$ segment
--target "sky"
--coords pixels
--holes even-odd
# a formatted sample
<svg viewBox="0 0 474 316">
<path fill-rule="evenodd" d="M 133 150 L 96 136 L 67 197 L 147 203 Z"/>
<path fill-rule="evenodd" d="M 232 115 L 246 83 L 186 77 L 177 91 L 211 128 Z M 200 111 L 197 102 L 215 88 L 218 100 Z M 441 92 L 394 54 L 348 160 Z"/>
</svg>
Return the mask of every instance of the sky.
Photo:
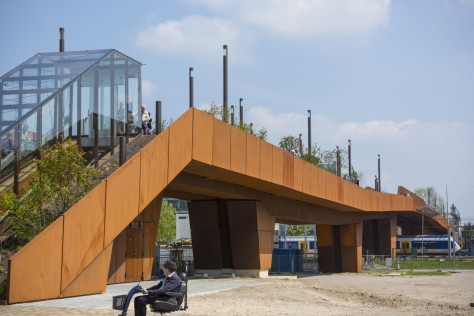
<svg viewBox="0 0 474 316">
<path fill-rule="evenodd" d="M 154 101 L 162 100 L 164 119 L 177 118 L 187 110 L 189 105 L 188 68 L 194 67 L 194 105 L 202 110 L 212 103 L 223 104 L 223 45 L 228 45 L 228 104 L 239 106 L 239 98 L 243 98 L 244 121 L 268 130 L 268 141 L 276 145 L 283 136 L 302 134 L 303 142 L 307 146 L 308 132 L 307 125 L 308 109 L 312 112 L 311 141 L 324 150 L 347 147 L 350 138 L 352 146 L 352 163 L 355 170 L 362 173 L 361 186 L 373 186 L 379 153 L 381 157 L 381 187 L 384 192 L 396 193 L 399 184 L 411 190 L 433 186 L 450 206 L 454 204 L 460 212 L 462 221 L 474 221 L 474 207 L 470 199 L 474 194 L 474 0 L 177 0 L 105 0 L 97 1 L 43 0 L 0 1 L 1 76 L 37 53 L 59 51 L 59 27 L 65 27 L 65 50 L 70 51 L 114 48 L 142 63 L 142 83 L 143 101 L 154 115 Z"/>
</svg>

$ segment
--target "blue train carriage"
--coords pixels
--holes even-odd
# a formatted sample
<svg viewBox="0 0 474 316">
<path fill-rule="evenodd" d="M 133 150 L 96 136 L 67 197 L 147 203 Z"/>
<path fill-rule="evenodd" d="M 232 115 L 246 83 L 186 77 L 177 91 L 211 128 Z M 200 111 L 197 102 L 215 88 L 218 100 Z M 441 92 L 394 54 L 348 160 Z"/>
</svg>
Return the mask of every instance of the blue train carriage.
<svg viewBox="0 0 474 316">
<path fill-rule="evenodd" d="M 279 248 L 284 249 L 282 248 L 295 249 L 302 249 L 304 254 L 314 254 L 315 252 L 315 247 L 314 236 L 307 236 L 306 238 L 306 242 L 304 236 L 287 236 L 286 239 L 286 246 L 284 237 L 282 238 L 278 241 L 274 243 L 274 248 Z"/>
<path fill-rule="evenodd" d="M 448 235 L 398 235 L 396 243 L 396 251 L 398 255 L 410 255 L 415 253 L 415 250 L 417 255 L 448 255 Z M 451 244 L 451 254 L 455 254 L 457 252 L 461 249 L 458 243 L 450 236 Z"/>
</svg>

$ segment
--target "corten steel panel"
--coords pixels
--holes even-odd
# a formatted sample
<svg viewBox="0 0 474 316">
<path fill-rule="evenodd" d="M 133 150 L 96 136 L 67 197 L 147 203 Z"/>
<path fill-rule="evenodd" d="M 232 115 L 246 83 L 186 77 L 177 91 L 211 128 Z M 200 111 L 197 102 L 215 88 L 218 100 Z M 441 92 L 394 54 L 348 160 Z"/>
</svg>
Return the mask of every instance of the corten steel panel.
<svg viewBox="0 0 474 316">
<path fill-rule="evenodd" d="M 360 256 L 362 255 L 358 256 L 359 248 L 361 249 L 361 247 L 352 247 L 345 246 L 341 247 L 341 258 L 342 272 L 351 272 L 356 273 L 361 272 L 361 260 L 358 259 L 362 257 Z"/>
<path fill-rule="evenodd" d="M 126 251 L 126 230 L 124 230 L 113 240 L 113 246 L 110 264 L 109 269 L 109 275 L 108 279 L 107 284 L 111 284 L 125 282 L 125 272 L 126 274 L 125 265 L 126 259 L 125 255 Z"/>
<path fill-rule="evenodd" d="M 255 201 L 227 201 L 228 216 L 229 222 L 229 230 L 251 230 L 255 231 L 258 230 L 257 214 Z"/>
<path fill-rule="evenodd" d="M 274 217 L 270 216 L 265 207 L 259 201 L 227 201 L 228 216 L 229 222 L 229 230 L 256 230 L 273 231 L 275 221 Z"/>
<path fill-rule="evenodd" d="M 246 164 L 246 175 L 253 176 L 251 177 L 259 178 L 260 174 L 260 139 L 247 133 L 247 141 Z"/>
<path fill-rule="evenodd" d="M 191 160 L 192 156 L 192 131 L 193 113 L 192 109 L 186 112 L 169 127 L 170 132 L 169 139 L 169 157 L 168 182 L 171 182 L 175 177 Z"/>
<path fill-rule="evenodd" d="M 192 159 L 211 165 L 212 163 L 212 148 L 213 126 L 213 117 L 208 114 L 195 109 L 193 109 L 193 148 Z"/>
<path fill-rule="evenodd" d="M 138 208 L 139 196 L 140 160 L 140 153 L 138 153 L 129 160 L 110 176 L 107 179 L 106 207 L 105 222 L 105 230 L 104 247 L 114 240 L 117 235 L 137 216 L 139 212 Z"/>
<path fill-rule="evenodd" d="M 336 200 L 338 193 L 337 194 L 338 187 L 336 183 L 334 181 L 334 175 L 330 173 L 325 170 L 320 171 L 324 173 L 325 173 L 326 183 L 325 182 L 326 190 L 326 199 L 333 201 L 337 201 Z"/>
<path fill-rule="evenodd" d="M 102 293 L 105 292 L 108 273 L 109 264 L 111 256 L 113 244 L 111 243 L 107 248 L 103 250 L 101 254 L 97 256 L 94 260 L 72 283 L 61 293 L 60 297 L 66 297 L 82 295 Z"/>
<path fill-rule="evenodd" d="M 363 229 L 363 222 L 361 222 L 356 224 L 340 225 L 341 252 L 341 256 L 342 272 L 361 272 L 362 239 Z"/>
<path fill-rule="evenodd" d="M 272 167 L 272 182 L 276 184 L 282 185 L 283 183 L 283 156 L 284 152 L 282 148 L 272 147 L 272 156 L 273 160 Z"/>
<path fill-rule="evenodd" d="M 272 231 L 260 231 L 258 232 L 259 244 L 259 251 L 260 265 L 260 269 L 264 270 L 268 270 L 271 269 L 272 259 L 273 248 L 274 236 L 274 232 Z"/>
<path fill-rule="evenodd" d="M 8 304 L 23 302 L 48 299 L 58 297 L 60 293 L 61 264 L 63 228 L 63 217 L 61 216 L 38 235 L 10 259 L 8 299 Z"/>
<path fill-rule="evenodd" d="M 147 280 L 151 279 L 152 268 L 153 264 L 155 248 L 155 244 L 157 235 L 158 227 L 158 223 L 144 223 L 144 238 L 143 261 L 143 266 L 142 270 L 144 279 Z"/>
<path fill-rule="evenodd" d="M 312 167 L 311 170 L 311 191 L 311 195 L 320 197 L 321 195 L 319 185 L 320 171 L 321 169 L 316 167 Z"/>
<path fill-rule="evenodd" d="M 380 255 L 391 255 L 391 246 L 392 239 L 391 241 L 392 236 L 391 234 L 392 232 L 391 227 L 390 218 L 385 218 L 383 219 L 379 219 L 378 222 L 378 227 L 379 247 Z"/>
<path fill-rule="evenodd" d="M 358 241 L 357 238 L 356 229 L 356 225 L 354 224 L 350 224 L 346 225 L 340 225 L 340 240 L 341 246 L 356 246 Z"/>
<path fill-rule="evenodd" d="M 261 141 L 260 144 L 260 179 L 265 180 L 270 182 L 272 181 L 273 161 L 273 146 L 265 141 Z"/>
<path fill-rule="evenodd" d="M 318 260 L 319 268 L 320 272 L 325 273 L 331 273 L 336 272 L 335 269 L 335 254 L 334 252 L 335 250 L 333 246 L 319 246 L 319 239 L 318 241 Z"/>
<path fill-rule="evenodd" d="M 231 142 L 231 126 L 225 122 L 215 119 L 214 118 L 213 123 L 212 153 L 213 165 L 221 168 L 230 169 Z"/>
<path fill-rule="evenodd" d="M 139 211 L 144 208 L 165 188 L 168 183 L 168 157 L 169 135 L 169 129 L 166 129 L 144 148 L 140 152 L 141 161 L 140 176 L 140 200 Z"/>
<path fill-rule="evenodd" d="M 230 230 L 230 234 L 232 253 L 233 269 L 260 269 L 260 265 L 259 240 L 259 232 L 255 230 L 256 231 L 250 231 Z"/>
<path fill-rule="evenodd" d="M 219 230 L 218 211 L 218 206 L 217 201 L 197 201 L 188 203 L 188 208 L 190 220 L 190 225 L 191 231 L 212 230 Z"/>
<path fill-rule="evenodd" d="M 302 176 L 303 168 L 303 160 L 295 156 L 293 164 L 294 166 L 294 185 L 293 187 L 295 190 L 302 191 L 303 179 L 303 174 Z"/>
<path fill-rule="evenodd" d="M 152 223 L 158 223 L 159 221 L 161 210 L 162 198 L 163 194 L 160 194 L 153 199 L 151 203 L 147 205 L 147 206 L 141 214 L 143 215 L 143 219 L 141 219 L 145 222 Z"/>
<path fill-rule="evenodd" d="M 333 227 L 332 225 L 328 225 L 318 224 L 316 229 L 317 235 L 317 242 L 318 248 L 321 246 L 333 246 L 334 243 L 333 238 Z"/>
<path fill-rule="evenodd" d="M 270 214 L 263 204 L 259 202 L 258 201 L 256 205 L 257 211 L 257 217 L 258 229 L 260 230 L 273 232 L 274 230 L 275 224 L 275 220 L 274 216 L 271 216 Z"/>
<path fill-rule="evenodd" d="M 105 200 L 106 182 L 102 182 L 64 214 L 64 228 L 61 290 L 64 290 L 81 271 L 93 261 L 103 250 L 104 230 Z"/>
<path fill-rule="evenodd" d="M 283 185 L 289 188 L 293 188 L 294 186 L 294 161 L 295 157 L 292 153 L 284 152 L 283 157 Z"/>
<path fill-rule="evenodd" d="M 230 170 L 243 174 L 245 174 L 246 165 L 247 145 L 247 133 L 239 129 L 235 128 L 231 128 L 231 163 Z"/>
<path fill-rule="evenodd" d="M 191 231 L 191 235 L 193 244 L 194 264 L 196 269 L 223 269 L 222 260 L 220 240 L 220 232 L 216 230 L 210 230 L 208 231 Z"/>
<path fill-rule="evenodd" d="M 318 179 L 319 181 L 318 185 L 319 189 L 318 192 L 318 196 L 322 198 L 326 198 L 326 177 L 327 171 L 326 173 L 323 169 L 319 168 L 319 175 Z"/>
<path fill-rule="evenodd" d="M 313 165 L 303 160 L 302 161 L 302 168 L 303 166 L 302 173 L 302 191 L 307 194 L 311 194 L 311 177 L 312 169 L 315 168 Z"/>
</svg>

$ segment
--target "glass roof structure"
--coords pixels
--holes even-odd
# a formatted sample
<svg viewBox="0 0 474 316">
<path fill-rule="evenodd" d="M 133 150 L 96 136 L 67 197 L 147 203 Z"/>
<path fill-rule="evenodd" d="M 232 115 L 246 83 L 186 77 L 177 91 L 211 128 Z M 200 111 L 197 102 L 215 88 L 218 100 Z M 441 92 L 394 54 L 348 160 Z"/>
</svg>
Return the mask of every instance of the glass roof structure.
<svg viewBox="0 0 474 316">
<path fill-rule="evenodd" d="M 113 148 L 118 142 L 118 137 L 139 134 L 141 127 L 141 63 L 113 49 L 43 53 L 37 54 L 4 75 L 0 79 L 0 121 L 2 149 L 1 178 L 5 177 L 17 162 L 21 166 L 28 161 L 27 157 L 34 156 L 40 147 L 48 146 L 57 139 L 71 137 L 83 148 L 94 148 L 96 153 L 99 148 Z"/>
</svg>

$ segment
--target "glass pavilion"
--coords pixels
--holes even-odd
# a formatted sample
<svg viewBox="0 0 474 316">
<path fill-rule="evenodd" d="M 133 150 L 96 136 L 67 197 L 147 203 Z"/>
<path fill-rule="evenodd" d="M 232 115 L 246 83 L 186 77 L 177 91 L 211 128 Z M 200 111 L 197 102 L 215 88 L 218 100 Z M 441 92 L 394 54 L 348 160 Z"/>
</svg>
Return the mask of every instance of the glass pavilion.
<svg viewBox="0 0 474 316">
<path fill-rule="evenodd" d="M 93 152 L 92 158 L 97 161 L 100 152 L 113 151 L 121 136 L 130 137 L 141 132 L 141 63 L 113 49 L 100 50 L 42 53 L 35 55 L 0 78 L 0 119 L 2 150 L 2 158 L 0 166 L 2 182 L 15 174 L 37 155 L 40 147 L 48 147 L 60 138 L 72 137 L 84 150 Z"/>
</svg>

